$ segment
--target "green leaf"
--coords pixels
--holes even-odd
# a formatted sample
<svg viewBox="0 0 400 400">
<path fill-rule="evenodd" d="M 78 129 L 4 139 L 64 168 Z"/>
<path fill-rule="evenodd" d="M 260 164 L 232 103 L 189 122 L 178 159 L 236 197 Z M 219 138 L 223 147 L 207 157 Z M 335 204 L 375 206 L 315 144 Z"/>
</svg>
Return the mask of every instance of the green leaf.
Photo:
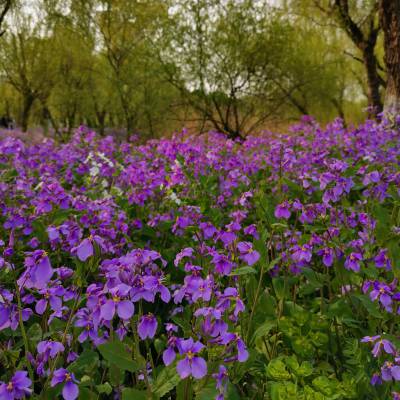
<svg viewBox="0 0 400 400">
<path fill-rule="evenodd" d="M 354 294 L 351 296 L 359 300 L 367 311 L 369 315 L 375 318 L 377 318 L 382 319 L 383 317 L 382 313 L 379 311 L 379 307 L 377 303 L 378 302 L 373 302 L 369 297 L 369 296 L 362 294 Z"/>
<path fill-rule="evenodd" d="M 279 277 L 280 278 L 273 278 L 272 280 L 273 286 L 277 299 L 281 300 L 285 298 L 285 293 L 286 295 L 287 288 L 285 288 L 285 283 L 284 279 Z"/>
<path fill-rule="evenodd" d="M 42 220 L 37 219 L 32 222 L 33 232 L 36 237 L 42 242 L 44 243 L 47 242 L 48 238 L 48 237 L 45 224 L 41 221 Z"/>
<path fill-rule="evenodd" d="M 35 323 L 31 325 L 27 331 L 27 336 L 30 341 L 37 341 L 41 340 L 42 336 L 42 331 L 41 326 L 37 323 Z"/>
<path fill-rule="evenodd" d="M 51 220 L 53 225 L 57 226 L 61 224 L 67 220 L 70 216 L 71 215 L 75 215 L 76 213 L 76 211 L 72 209 L 57 209 L 57 210 L 53 212 L 51 216 Z"/>
<path fill-rule="evenodd" d="M 180 377 L 176 371 L 176 367 L 175 363 L 167 367 L 165 367 L 157 377 L 153 385 L 153 391 L 157 396 L 161 397 L 176 387 L 181 380 Z"/>
<path fill-rule="evenodd" d="M 248 266 L 244 266 L 236 269 L 229 274 L 229 276 L 238 276 L 250 274 L 255 274 L 257 271 L 253 268 Z"/>
<path fill-rule="evenodd" d="M 184 333 L 188 332 L 188 333 L 192 331 L 192 327 L 190 323 L 185 319 L 181 317 L 177 316 L 173 316 L 172 319 L 172 320 L 175 324 L 179 326 L 183 329 Z"/>
<path fill-rule="evenodd" d="M 98 395 L 91 391 L 87 388 L 80 388 L 79 393 L 79 399 L 82 400 L 97 400 L 98 396 Z"/>
<path fill-rule="evenodd" d="M 296 400 L 300 398 L 298 395 L 297 386 L 292 382 L 287 382 L 281 383 L 276 382 L 272 383 L 270 391 L 271 391 L 271 400 Z"/>
<path fill-rule="evenodd" d="M 197 400 L 206 400 L 213 399 L 217 396 L 219 392 L 218 391 L 215 387 L 215 384 L 211 383 L 206 386 L 202 387 L 197 393 L 196 391 L 195 398 Z"/>
<path fill-rule="evenodd" d="M 147 392 L 146 391 L 142 391 L 135 389 L 128 388 L 124 388 L 122 391 L 122 400 L 148 400 Z"/>
<path fill-rule="evenodd" d="M 284 363 L 281 359 L 277 358 L 272 360 L 271 360 L 266 369 L 267 376 L 272 379 L 280 381 L 281 380 L 288 380 L 291 378 L 291 374 L 286 370 L 286 367 Z"/>
<path fill-rule="evenodd" d="M 272 329 L 276 327 L 277 323 L 276 320 L 266 320 L 262 325 L 257 328 L 252 337 L 252 341 L 254 341 L 261 337 L 266 336 Z"/>
<path fill-rule="evenodd" d="M 286 365 L 294 372 L 296 372 L 299 367 L 299 364 L 297 359 L 295 355 L 291 355 L 293 356 L 286 357 L 285 362 Z"/>
<path fill-rule="evenodd" d="M 95 368 L 96 368 L 99 358 L 97 353 L 93 351 L 89 350 L 84 350 L 76 360 L 69 366 L 69 370 L 72 372 L 81 374 L 85 372 L 90 372 Z"/>
<path fill-rule="evenodd" d="M 111 387 L 110 383 L 106 382 L 106 383 L 98 385 L 96 385 L 96 390 L 97 390 L 99 394 L 103 394 L 110 395 L 112 391 L 112 385 Z"/>
<path fill-rule="evenodd" d="M 119 367 L 113 364 L 111 364 L 108 373 L 109 379 L 112 386 L 120 386 L 123 382 L 125 373 L 124 375 L 124 373 Z"/>
<path fill-rule="evenodd" d="M 312 365 L 309 361 L 306 361 L 302 362 L 299 368 L 295 371 L 296 375 L 303 377 L 305 377 L 309 376 L 313 373 L 313 369 Z"/>
<path fill-rule="evenodd" d="M 242 398 L 239 394 L 236 388 L 232 383 L 228 383 L 228 387 L 226 396 L 225 397 L 226 400 L 239 400 Z"/>
<path fill-rule="evenodd" d="M 131 353 L 128 351 L 122 342 L 109 342 L 98 346 L 98 349 L 103 357 L 109 362 L 115 364 L 119 368 L 126 371 L 133 372 L 137 371 L 140 367 L 138 363 L 132 359 Z"/>
<path fill-rule="evenodd" d="M 315 389 L 328 396 L 333 394 L 333 391 L 334 381 L 330 380 L 328 377 L 324 376 L 319 376 L 312 381 L 312 383 Z"/>
</svg>

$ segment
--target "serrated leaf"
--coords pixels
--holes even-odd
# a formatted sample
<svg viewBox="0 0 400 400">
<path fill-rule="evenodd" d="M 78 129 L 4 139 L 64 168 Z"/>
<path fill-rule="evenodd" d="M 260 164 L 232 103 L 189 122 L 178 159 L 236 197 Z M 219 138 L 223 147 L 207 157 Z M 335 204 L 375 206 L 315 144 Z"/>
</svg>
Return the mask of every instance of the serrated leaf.
<svg viewBox="0 0 400 400">
<path fill-rule="evenodd" d="M 176 370 L 175 362 L 174 364 L 164 368 L 161 372 L 157 377 L 153 385 L 153 391 L 157 396 L 161 397 L 176 387 L 181 380 L 181 379 Z"/>
<path fill-rule="evenodd" d="M 122 342 L 117 342 L 115 341 L 102 344 L 97 347 L 103 357 L 109 362 L 116 365 L 119 368 L 126 371 L 133 372 L 137 371 L 140 367 L 138 363 L 132 359 L 130 352 L 126 350 L 126 348 Z"/>
<path fill-rule="evenodd" d="M 112 386 L 107 382 L 106 383 L 98 385 L 96 385 L 96 389 L 100 395 L 104 393 L 108 395 L 111 394 L 112 390 Z"/>
<path fill-rule="evenodd" d="M 124 388 L 122 391 L 122 400 L 148 400 L 148 393 L 145 391 L 141 391 L 136 389 L 128 388 Z"/>
<path fill-rule="evenodd" d="M 244 266 L 236 269 L 229 274 L 229 276 L 240 276 L 250 274 L 255 274 L 257 271 L 253 268 L 248 266 Z"/>
<path fill-rule="evenodd" d="M 252 340 L 253 341 L 257 340 L 257 339 L 266 335 L 275 327 L 276 327 L 276 320 L 266 320 L 262 325 L 257 328 L 253 335 Z"/>
<path fill-rule="evenodd" d="M 76 360 L 69 366 L 69 370 L 72 372 L 77 373 L 89 372 L 95 368 L 99 359 L 98 355 L 96 352 L 89 350 L 84 350 Z"/>
</svg>

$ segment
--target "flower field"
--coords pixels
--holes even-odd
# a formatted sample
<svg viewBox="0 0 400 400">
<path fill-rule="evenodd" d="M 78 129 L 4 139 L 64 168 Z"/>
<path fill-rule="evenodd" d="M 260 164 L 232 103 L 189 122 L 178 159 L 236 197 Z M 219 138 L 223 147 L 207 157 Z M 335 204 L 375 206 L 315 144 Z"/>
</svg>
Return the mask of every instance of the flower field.
<svg viewBox="0 0 400 400">
<path fill-rule="evenodd" d="M 285 135 L 267 134 L 236 143 L 217 133 L 194 137 L 184 132 L 168 139 L 117 144 L 111 137 L 102 138 L 85 128 L 79 128 L 67 144 L 56 144 L 49 140 L 30 145 L 12 137 L 0 140 L 0 400 L 31 399 L 218 399 L 325 400 L 336 399 L 400 399 L 400 288 L 400 131 L 389 120 L 378 123 L 369 121 L 356 128 L 345 128 L 339 119 L 322 129 L 310 118 L 305 118 Z"/>
</svg>

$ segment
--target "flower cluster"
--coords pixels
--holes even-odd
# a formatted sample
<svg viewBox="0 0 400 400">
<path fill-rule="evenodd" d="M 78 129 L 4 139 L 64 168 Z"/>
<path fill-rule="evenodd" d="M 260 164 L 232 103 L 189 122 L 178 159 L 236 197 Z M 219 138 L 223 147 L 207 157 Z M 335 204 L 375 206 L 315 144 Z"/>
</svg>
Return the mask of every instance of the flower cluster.
<svg viewBox="0 0 400 400">
<path fill-rule="evenodd" d="M 396 332 L 396 315 L 400 313 L 397 248 L 399 236 L 400 134 L 384 119 L 380 124 L 368 121 L 357 129 L 346 129 L 338 119 L 322 130 L 310 117 L 293 127 L 289 135 L 266 134 L 237 143 L 217 133 L 193 137 L 184 132 L 170 139 L 154 140 L 142 145 L 130 143 L 117 144 L 111 137 L 103 138 L 81 126 L 68 143 L 59 145 L 50 140 L 33 146 L 9 137 L 0 141 L 0 400 L 20 399 L 32 395 L 73 400 L 83 393 L 85 397 L 121 398 L 133 388 L 147 397 L 174 396 L 178 391 L 219 400 L 234 392 L 244 398 L 269 398 L 272 385 L 262 383 L 266 372 L 288 383 L 294 375 L 304 398 L 319 388 L 316 374 L 308 385 L 305 379 L 318 372 L 301 372 L 273 371 L 268 365 L 281 354 L 292 354 L 339 381 L 355 373 L 342 346 L 355 337 L 372 345 L 372 356 L 365 350 L 365 358 L 376 369 L 371 381 L 374 387 L 391 385 L 396 399 L 400 375 L 400 355 Z M 357 398 L 373 398 L 363 392 Z"/>
</svg>

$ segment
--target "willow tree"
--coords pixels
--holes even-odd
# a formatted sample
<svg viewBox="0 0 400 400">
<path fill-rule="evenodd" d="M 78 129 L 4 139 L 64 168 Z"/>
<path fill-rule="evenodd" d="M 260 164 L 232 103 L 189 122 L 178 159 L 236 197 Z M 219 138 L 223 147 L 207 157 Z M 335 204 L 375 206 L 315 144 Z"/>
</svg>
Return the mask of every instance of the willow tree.
<svg viewBox="0 0 400 400">
<path fill-rule="evenodd" d="M 382 74 L 382 70 L 376 50 L 380 28 L 378 13 L 378 0 L 359 0 L 355 1 L 343 0 L 313 0 L 313 5 L 317 7 L 325 16 L 338 23 L 340 28 L 344 31 L 353 44 L 359 50 L 359 55 L 353 56 L 353 60 L 360 61 L 364 64 L 367 89 L 367 97 L 371 115 L 374 116 L 382 111 L 383 106 L 382 101 L 381 94 L 386 84 Z"/>
<path fill-rule="evenodd" d="M 51 38 L 39 33 L 41 27 L 38 25 L 33 29 L 29 26 L 29 22 L 20 18 L 15 19 L 14 31 L 9 30 L 3 37 L 2 44 L 0 51 L 0 67 L 4 76 L 6 83 L 10 85 L 16 90 L 19 95 L 21 100 L 20 113 L 18 119 L 23 132 L 27 130 L 32 108 L 36 100 L 44 104 L 49 97 L 54 84 L 55 71 L 54 64 L 54 48 Z"/>
</svg>

